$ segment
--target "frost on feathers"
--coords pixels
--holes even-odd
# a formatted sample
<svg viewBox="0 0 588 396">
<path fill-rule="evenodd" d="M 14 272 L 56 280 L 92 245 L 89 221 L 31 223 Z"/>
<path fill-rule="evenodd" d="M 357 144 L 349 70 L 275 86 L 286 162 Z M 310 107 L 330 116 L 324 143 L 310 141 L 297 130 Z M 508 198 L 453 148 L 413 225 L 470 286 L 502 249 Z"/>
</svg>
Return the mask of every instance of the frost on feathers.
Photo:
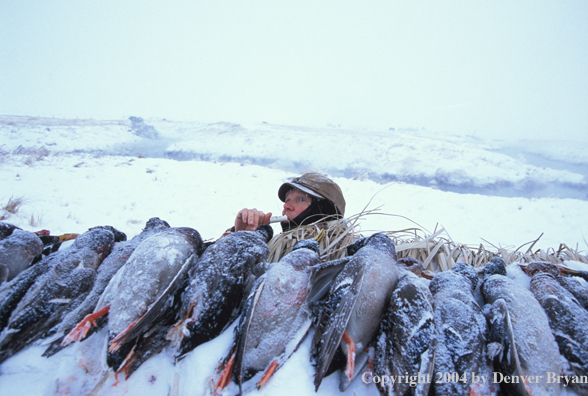
<svg viewBox="0 0 588 396">
<path fill-rule="evenodd" d="M 17 275 L 28 268 L 31 264 L 34 258 L 42 253 L 43 249 L 43 244 L 37 235 L 31 232 L 15 229 L 12 234 L 4 239 L 0 240 L 0 266 L 6 266 L 8 270 L 7 277 L 7 281 L 14 279 Z"/>
<path fill-rule="evenodd" d="M 189 283 L 182 297 L 182 307 L 180 313 L 183 322 L 177 324 L 175 333 L 170 334 L 177 346 L 177 357 L 180 358 L 199 345 L 219 335 L 238 315 L 244 300 L 255 282 L 267 269 L 267 259 L 269 255 L 269 249 L 267 245 L 273 234 L 272 228 L 268 226 L 261 226 L 255 231 L 241 231 L 232 233 L 222 238 L 206 249 L 195 267 L 190 270 L 189 277 Z"/>
<path fill-rule="evenodd" d="M 561 373 L 561 357 L 556 343 L 551 333 L 547 316 L 531 292 L 517 284 L 505 276 L 504 263 L 501 259 L 495 258 L 486 265 L 484 281 L 480 287 L 486 304 L 493 305 L 492 312 L 498 312 L 504 310 L 499 306 L 493 307 L 497 304 L 501 304 L 507 312 L 512 328 L 512 336 L 515 344 L 512 351 L 517 353 L 520 363 L 520 368 L 525 376 L 544 376 L 538 383 L 530 383 L 529 386 L 533 393 L 544 395 L 559 395 L 559 384 L 546 383 L 546 373 Z M 495 315 L 489 318 L 492 334 L 496 334 L 495 326 L 500 325 L 501 320 L 495 319 Z M 509 368 L 508 376 L 512 374 L 512 368 Z M 500 340 L 490 339 L 494 342 L 500 342 Z M 495 362 L 495 369 L 499 370 L 496 366 L 499 362 Z M 485 307 L 485 312 L 490 309 Z"/>
<path fill-rule="evenodd" d="M 552 332 L 559 347 L 559 351 L 568 361 L 573 372 L 567 375 L 584 376 L 588 375 L 588 312 L 578 302 L 574 296 L 561 286 L 554 276 L 548 273 L 539 272 L 534 275 L 531 281 L 531 291 L 547 314 Z M 588 384 L 572 384 L 576 391 L 582 394 L 588 394 Z"/>
<path fill-rule="evenodd" d="M 390 299 L 390 303 L 381 323 L 377 339 L 376 354 L 374 364 L 374 373 L 379 376 L 386 375 L 395 377 L 408 375 L 413 376 L 420 374 L 426 377 L 433 378 L 433 374 L 436 340 L 436 333 L 433 308 L 433 297 L 424 282 L 420 282 L 418 277 L 411 272 L 405 271 L 401 276 L 395 290 Z M 377 384 L 382 393 L 404 395 L 411 388 L 409 383 L 383 384 L 381 382 Z M 431 384 L 425 381 L 419 383 L 413 391 L 415 395 L 427 395 Z"/>
<path fill-rule="evenodd" d="M 544 272 L 552 274 L 559 284 L 570 293 L 573 295 L 573 296 L 584 309 L 588 309 L 588 289 L 586 286 L 586 282 L 584 279 L 574 276 L 573 277 L 563 276 L 558 267 L 553 263 L 541 261 L 534 261 L 527 264 L 527 272 L 532 275 L 537 272 Z"/>
<path fill-rule="evenodd" d="M 174 293 L 168 287 L 178 274 L 181 269 L 185 269 L 191 257 L 195 257 L 197 252 L 202 248 L 202 239 L 196 230 L 186 227 L 166 229 L 147 238 L 139 244 L 125 264 L 111 281 L 112 287 L 107 287 L 108 294 L 102 302 L 106 302 L 110 307 L 108 318 L 109 340 L 110 344 L 107 362 L 111 368 L 117 369 L 133 346 L 132 341 L 139 335 L 149 330 L 151 326 L 156 325 L 160 314 L 165 314 L 168 302 L 173 300 L 173 295 L 165 296 L 164 292 Z M 162 311 L 154 314 L 152 305 L 158 301 L 163 301 L 162 305 L 157 307 Z M 119 336 L 123 336 L 124 331 L 124 337 L 117 342 L 112 341 Z M 151 320 L 140 320 L 144 316 Z M 147 313 L 153 315 L 148 318 Z"/>
<path fill-rule="evenodd" d="M 311 312 L 307 298 L 310 291 L 311 268 L 319 263 L 318 245 L 316 241 L 301 241 L 294 246 L 293 250 L 270 268 L 257 282 L 247 301 L 238 326 L 235 331 L 235 339 L 231 351 L 236 356 L 232 376 L 241 389 L 242 382 L 250 379 L 257 373 L 266 370 L 273 361 L 277 361 L 278 368 L 286 361 L 305 337 L 311 325 Z"/>
<path fill-rule="evenodd" d="M 148 306 L 154 302 L 160 294 L 164 290 L 188 257 L 196 251 L 196 244 L 176 229 L 171 228 L 151 236 L 144 240 L 134 251 L 122 269 L 121 280 L 115 294 L 110 302 L 111 308 L 109 314 L 109 330 L 117 334 L 124 330 L 135 320 L 145 313 Z"/>
<path fill-rule="evenodd" d="M 433 295 L 435 314 L 435 321 L 437 332 L 437 341 L 434 373 L 457 373 L 461 377 L 466 374 L 467 382 L 454 381 L 432 384 L 437 395 L 469 395 L 472 381 L 471 373 L 488 375 L 490 372 L 485 355 L 485 345 L 487 329 L 485 318 L 472 293 L 476 287 L 478 278 L 474 268 L 464 263 L 458 263 L 451 270 L 437 274 L 431 282 L 429 287 Z"/>
<path fill-rule="evenodd" d="M 353 373 L 349 372 L 350 376 L 358 373 L 368 356 L 363 350 L 376 334 L 387 304 L 398 280 L 399 269 L 396 263 L 396 254 L 393 242 L 384 234 L 375 234 L 358 241 L 349 247 L 348 251 L 355 252 L 343 269 L 334 280 L 325 303 L 317 321 L 317 327 L 312 344 L 312 358 L 316 366 L 315 389 L 319 388 L 323 378 L 332 370 L 331 366 L 345 332 L 356 346 L 355 355 L 349 360 L 354 362 L 354 367 L 348 366 L 345 371 L 355 369 Z M 352 383 L 343 370 L 340 377 L 340 390 L 344 391 Z M 348 348 L 341 348 L 346 356 Z"/>
<path fill-rule="evenodd" d="M 130 240 L 117 243 L 108 257 L 102 263 L 98 269 L 96 279 L 91 291 L 80 305 L 66 316 L 58 327 L 57 332 L 63 335 L 67 334 L 87 315 L 92 313 L 105 289 L 110 281 L 117 272 L 127 261 L 138 245 L 144 240 L 150 236 L 169 228 L 169 224 L 158 218 L 152 218 L 147 222 L 145 227 L 141 233 Z M 64 337 L 60 337 L 46 350 L 43 356 L 50 356 L 62 349 L 61 343 Z"/>
<path fill-rule="evenodd" d="M 10 314 L 6 328 L 0 337 L 0 360 L 7 358 L 45 335 L 45 333 L 60 322 L 64 315 L 77 306 L 83 299 L 91 288 L 96 275 L 95 270 L 110 252 L 114 242 L 114 233 L 103 229 L 93 229 L 79 236 L 70 248 L 51 256 L 32 267 L 30 272 L 26 271 L 14 280 L 16 286 L 28 283 L 30 284 Z M 15 287 L 12 291 L 12 298 L 23 290 Z M 54 302 L 61 300 L 70 300 L 67 304 Z"/>
</svg>

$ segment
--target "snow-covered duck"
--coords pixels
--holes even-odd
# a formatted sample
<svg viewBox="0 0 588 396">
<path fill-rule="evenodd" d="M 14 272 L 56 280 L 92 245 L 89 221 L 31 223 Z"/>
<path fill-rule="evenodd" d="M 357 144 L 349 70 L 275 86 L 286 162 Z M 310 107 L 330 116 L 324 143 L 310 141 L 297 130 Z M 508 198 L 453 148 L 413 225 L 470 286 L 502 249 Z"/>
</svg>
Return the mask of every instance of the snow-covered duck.
<svg viewBox="0 0 588 396">
<path fill-rule="evenodd" d="M 109 253 L 112 247 L 114 238 L 101 238 L 105 235 L 100 232 L 93 232 L 89 231 L 78 241 L 76 241 L 66 249 L 59 251 L 48 256 L 43 256 L 41 260 L 34 264 L 11 281 L 0 285 L 0 331 L 5 327 L 13 310 L 30 288 L 41 276 L 60 263 L 79 262 L 83 260 L 89 267 L 96 268 Z"/>
<path fill-rule="evenodd" d="M 216 337 L 238 316 L 245 300 L 257 279 L 267 270 L 269 251 L 268 243 L 273 235 L 273 229 L 268 225 L 264 225 L 253 231 L 239 231 L 226 235 L 207 248 L 194 268 L 190 270 L 188 284 L 183 294 L 179 320 L 170 331 L 169 336 L 177 350 L 176 359 L 181 359 L 195 347 Z"/>
<path fill-rule="evenodd" d="M 43 244 L 37 235 L 31 232 L 18 229 L 14 229 L 10 235 L 0 240 L 0 267 L 6 267 L 6 279 L 0 278 L 0 284 L 6 281 L 10 281 L 15 278 L 18 274 L 27 269 L 32 263 L 34 259 L 42 253 L 43 249 Z"/>
<path fill-rule="evenodd" d="M 47 332 L 57 325 L 66 314 L 80 304 L 92 287 L 96 274 L 96 269 L 111 250 L 115 241 L 114 233 L 102 228 L 95 228 L 79 236 L 69 249 L 64 250 L 38 263 L 6 285 L 11 286 L 4 307 L 8 308 L 13 307 L 6 321 L 6 326 L 0 336 L 0 362 L 47 334 Z"/>
<path fill-rule="evenodd" d="M 382 320 L 375 350 L 374 369 L 374 374 L 381 378 L 385 376 L 397 378 L 409 376 L 413 379 L 412 384 L 410 380 L 392 382 L 379 380 L 376 384 L 383 395 L 428 395 L 434 367 L 436 340 L 436 331 L 434 318 L 433 299 L 427 283 L 410 271 L 403 271 L 396 288 L 391 296 L 389 305 Z"/>
<path fill-rule="evenodd" d="M 280 368 L 304 339 L 312 324 L 311 311 L 307 297 L 311 291 L 311 281 L 313 272 L 319 268 L 319 244 L 313 239 L 296 242 L 292 251 L 271 267 L 257 282 L 246 303 L 238 326 L 235 330 L 234 342 L 229 354 L 219 368 L 217 390 L 227 386 L 232 378 L 238 385 L 241 394 L 243 382 L 255 379 L 258 389 L 266 383 L 276 370 Z"/>
<path fill-rule="evenodd" d="M 65 341 L 79 332 L 84 332 L 87 322 L 95 322 L 100 316 L 108 314 L 108 349 L 106 360 L 108 366 L 118 373 L 132 363 L 132 351 L 139 338 L 154 325 L 157 325 L 157 318 L 169 307 L 169 301 L 185 277 L 189 268 L 196 262 L 203 244 L 200 235 L 196 230 L 186 227 L 167 228 L 145 239 L 138 245 L 124 265 L 110 281 L 97 305 L 93 314 L 89 315 L 66 337 Z"/>
<path fill-rule="evenodd" d="M 588 395 L 588 384 L 582 381 L 578 381 L 579 376 L 588 376 L 588 312 L 580 304 L 574 296 L 560 284 L 556 278 L 560 276 L 559 271 L 555 265 L 546 263 L 532 262 L 527 267 L 527 273 L 532 276 L 530 287 L 531 291 L 547 314 L 552 332 L 559 347 L 559 351 L 568 361 L 571 367 L 564 370 L 569 380 L 569 384 L 579 395 Z"/>
<path fill-rule="evenodd" d="M 530 276 L 534 276 L 529 273 L 531 268 L 533 273 L 541 272 L 550 273 L 562 287 L 572 294 L 583 308 L 588 310 L 588 287 L 585 286 L 586 282 L 585 281 L 581 282 L 576 275 L 582 271 L 565 271 L 571 276 L 566 276 L 566 274 L 561 272 L 558 266 L 549 262 L 541 261 L 535 261 L 528 263 L 526 271 Z"/>
<path fill-rule="evenodd" d="M 0 240 L 2 240 L 6 238 L 11 235 L 14 231 L 15 230 L 20 229 L 20 228 L 12 224 L 4 222 L 0 222 Z"/>
<path fill-rule="evenodd" d="M 497 374 L 501 389 L 506 394 L 515 393 L 525 395 L 558 395 L 560 391 L 560 384 L 549 380 L 550 375 L 558 376 L 562 369 L 561 358 L 558 347 L 551 332 L 547 315 L 531 292 L 506 276 L 506 264 L 500 257 L 494 257 L 484 268 L 484 279 L 480 289 L 486 304 L 484 311 L 490 324 L 490 343 L 488 347 L 488 355 L 493 360 L 494 370 Z"/>
<path fill-rule="evenodd" d="M 348 262 L 334 280 L 324 305 L 318 317 L 317 326 L 312 344 L 312 357 L 316 370 L 314 383 L 317 390 L 327 373 L 339 367 L 330 367 L 340 346 L 345 358 L 345 369 L 341 371 L 340 382 L 340 390 L 346 390 L 355 376 L 361 371 L 368 360 L 368 354 L 365 350 L 378 331 L 386 306 L 397 283 L 400 271 L 396 261 L 397 257 L 393 241 L 385 235 L 380 233 L 361 239 L 348 248 L 348 254 L 352 254 Z"/>
<path fill-rule="evenodd" d="M 438 273 L 431 282 L 429 286 L 433 296 L 437 341 L 435 354 L 434 377 L 430 378 L 432 382 L 432 390 L 435 395 L 474 395 L 491 393 L 492 389 L 480 389 L 483 383 L 476 383 L 476 379 L 472 378 L 474 374 L 489 379 L 491 372 L 485 349 L 487 330 L 486 319 L 473 294 L 478 284 L 478 273 L 472 266 L 463 262 L 454 265 L 451 270 Z"/>
<path fill-rule="evenodd" d="M 104 260 L 98 269 L 96 279 L 90 292 L 81 304 L 66 315 L 56 330 L 58 337 L 47 349 L 43 355 L 48 357 L 59 351 L 69 343 L 84 338 L 90 329 L 90 321 L 85 321 L 86 325 L 82 331 L 78 333 L 78 337 L 72 337 L 62 346 L 61 344 L 65 336 L 81 321 L 88 315 L 92 313 L 106 287 L 112 278 L 120 268 L 124 265 L 138 245 L 148 237 L 161 231 L 170 228 L 168 223 L 158 218 L 152 218 L 147 221 L 145 228 L 137 235 L 127 242 L 125 237 L 119 236 L 118 242 L 112 250 L 111 254 Z"/>
</svg>

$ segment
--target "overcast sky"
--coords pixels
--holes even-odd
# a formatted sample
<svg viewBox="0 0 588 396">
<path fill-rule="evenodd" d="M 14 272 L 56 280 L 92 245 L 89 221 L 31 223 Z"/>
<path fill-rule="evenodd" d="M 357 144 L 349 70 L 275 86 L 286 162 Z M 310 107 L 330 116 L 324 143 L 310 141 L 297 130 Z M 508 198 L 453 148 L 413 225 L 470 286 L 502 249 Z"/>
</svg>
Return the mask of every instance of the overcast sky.
<svg viewBox="0 0 588 396">
<path fill-rule="evenodd" d="M 256 1 L 204 1 L 0 0 L 0 114 L 92 118 L 160 117 L 172 120 L 223 121 L 242 123 L 270 122 L 290 125 L 383 128 L 424 128 L 434 131 L 497 137 L 588 139 L 588 0 L 398 1 Z"/>
</svg>

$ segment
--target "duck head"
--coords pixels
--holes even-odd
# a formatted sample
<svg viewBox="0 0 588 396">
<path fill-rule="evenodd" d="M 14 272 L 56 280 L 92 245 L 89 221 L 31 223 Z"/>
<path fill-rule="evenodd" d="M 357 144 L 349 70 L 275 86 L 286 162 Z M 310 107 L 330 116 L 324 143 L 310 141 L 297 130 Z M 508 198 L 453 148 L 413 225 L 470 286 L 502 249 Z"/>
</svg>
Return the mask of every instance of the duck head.
<svg viewBox="0 0 588 396">
<path fill-rule="evenodd" d="M 452 271 L 453 271 L 459 274 L 470 281 L 472 285 L 472 291 L 476 289 L 479 280 L 477 271 L 470 265 L 464 262 L 460 262 L 453 266 Z"/>
<path fill-rule="evenodd" d="M 365 246 L 372 246 L 377 248 L 380 250 L 389 252 L 396 261 L 397 257 L 394 242 L 386 235 L 381 233 L 377 233 L 365 238 L 360 239 L 347 247 L 348 256 L 352 256 Z"/>
<path fill-rule="evenodd" d="M 496 274 L 505 276 L 507 275 L 506 270 L 506 264 L 504 260 L 498 257 L 494 257 L 490 262 L 488 262 L 484 268 L 484 276 L 487 277 Z"/>
<path fill-rule="evenodd" d="M 319 243 L 314 239 L 305 239 L 307 240 L 302 240 L 297 242 L 294 246 L 291 251 L 293 251 L 304 248 L 311 250 L 318 254 L 320 253 Z"/>
</svg>

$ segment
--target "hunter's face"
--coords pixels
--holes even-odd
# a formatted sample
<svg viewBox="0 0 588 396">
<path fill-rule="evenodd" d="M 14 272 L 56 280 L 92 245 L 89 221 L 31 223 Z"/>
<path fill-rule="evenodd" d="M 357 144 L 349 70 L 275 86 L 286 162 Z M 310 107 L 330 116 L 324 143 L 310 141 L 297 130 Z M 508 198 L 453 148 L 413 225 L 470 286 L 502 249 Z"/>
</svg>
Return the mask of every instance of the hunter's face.
<svg viewBox="0 0 588 396">
<path fill-rule="evenodd" d="M 292 189 L 286 194 L 286 198 L 283 207 L 284 208 L 282 214 L 288 217 L 288 221 L 292 220 L 309 207 L 313 200 L 306 194 L 296 189 Z"/>
</svg>

